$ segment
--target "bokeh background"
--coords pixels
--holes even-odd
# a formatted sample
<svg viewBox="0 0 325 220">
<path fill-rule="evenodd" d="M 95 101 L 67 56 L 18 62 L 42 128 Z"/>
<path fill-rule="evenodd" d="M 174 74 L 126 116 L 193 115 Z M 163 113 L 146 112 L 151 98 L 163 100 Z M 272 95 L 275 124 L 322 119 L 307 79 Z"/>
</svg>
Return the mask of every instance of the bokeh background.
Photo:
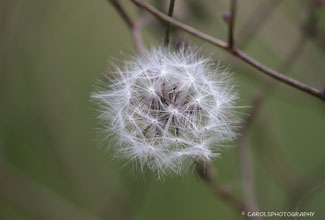
<svg viewBox="0 0 325 220">
<path fill-rule="evenodd" d="M 103 73 L 109 71 L 108 62 L 114 59 L 121 60 L 136 50 L 129 30 L 111 4 L 104 0 L 0 0 L 0 220 L 69 219 L 119 220 L 125 219 L 140 220 L 153 219 L 157 220 L 244 219 L 212 193 L 193 171 L 181 176 L 166 177 L 161 181 L 149 172 L 140 173 L 120 159 L 114 159 L 106 148 L 110 145 L 109 141 L 103 143 L 97 134 L 95 113 L 96 105 L 89 101 L 90 93 L 94 91 L 99 80 L 105 80 Z M 263 211 L 312 211 L 317 212 L 312 219 L 325 219 L 325 113 L 324 102 L 280 83 L 265 99 L 245 138 L 245 144 L 250 147 L 256 183 L 255 187 L 259 209 Z M 325 2 L 320 0 L 239 0 L 235 37 L 239 46 L 250 55 L 268 66 L 284 72 L 294 78 L 320 89 L 325 87 Z M 229 0 L 176 0 L 175 16 L 185 22 L 220 39 L 226 39 L 227 27 L 221 17 L 229 8 Z M 231 67 L 240 95 L 239 105 L 252 107 L 252 99 L 257 94 L 261 94 L 272 80 L 220 49 L 185 34 L 187 39 L 203 48 L 202 52 Z M 239 198 L 244 199 L 241 179 L 238 147 L 235 142 L 223 152 L 222 157 L 214 161 L 217 181 Z M 161 44 L 163 36 L 161 23 L 145 15 L 148 23 L 143 32 L 145 44 L 149 46 Z M 129 1 L 121 0 L 123 4 L 134 19 L 143 13 Z M 166 1 L 147 1 L 166 12 Z M 251 108 L 241 109 L 241 118 L 245 119 Z M 173 30 L 174 36 L 184 33 Z"/>
</svg>

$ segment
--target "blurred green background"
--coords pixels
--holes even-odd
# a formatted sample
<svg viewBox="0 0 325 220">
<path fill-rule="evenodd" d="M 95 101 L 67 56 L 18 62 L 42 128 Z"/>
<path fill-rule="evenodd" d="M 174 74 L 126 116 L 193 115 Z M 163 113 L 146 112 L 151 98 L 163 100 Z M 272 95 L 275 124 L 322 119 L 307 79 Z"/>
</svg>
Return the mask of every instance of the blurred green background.
<svg viewBox="0 0 325 220">
<path fill-rule="evenodd" d="M 95 105 L 89 101 L 90 93 L 95 90 L 98 80 L 104 80 L 103 73 L 107 71 L 107 63 L 113 59 L 122 59 L 135 51 L 133 40 L 127 27 L 110 3 L 104 0 L 0 0 L 0 201 L 0 220 L 54 219 L 139 220 L 153 219 L 157 220 L 244 219 L 219 198 L 214 196 L 193 171 L 179 177 L 167 177 L 161 181 L 150 173 L 140 173 L 120 159 L 114 159 L 106 149 L 110 144 L 99 139 L 96 130 Z M 325 219 L 325 113 L 324 103 L 306 94 L 281 84 L 267 98 L 249 132 L 246 140 L 252 150 L 258 203 L 260 211 L 312 211 L 317 212 L 312 219 Z M 290 76 L 316 88 L 325 88 L 325 1 L 304 0 L 248 0 L 239 2 L 236 29 L 236 42 L 250 55 L 270 67 L 282 70 Z M 229 0 L 212 1 L 176 0 L 175 17 L 203 31 L 221 39 L 226 39 L 227 27 L 221 17 L 229 8 Z M 252 97 L 265 89 L 267 83 L 273 80 L 215 47 L 187 35 L 190 40 L 203 47 L 205 53 L 226 64 L 230 63 L 234 80 L 238 85 L 240 98 L 238 105 L 251 106 Z M 237 147 L 234 142 L 232 146 L 224 151 L 221 158 L 214 161 L 217 172 L 217 181 L 239 198 L 243 198 Z M 148 16 L 151 23 L 143 30 L 146 46 L 161 44 L 163 33 L 155 31 L 160 24 Z M 129 1 L 121 0 L 122 3 L 135 19 L 140 11 Z M 147 1 L 163 10 L 164 1 Z M 249 108 L 242 110 L 241 118 L 245 118 Z"/>
</svg>

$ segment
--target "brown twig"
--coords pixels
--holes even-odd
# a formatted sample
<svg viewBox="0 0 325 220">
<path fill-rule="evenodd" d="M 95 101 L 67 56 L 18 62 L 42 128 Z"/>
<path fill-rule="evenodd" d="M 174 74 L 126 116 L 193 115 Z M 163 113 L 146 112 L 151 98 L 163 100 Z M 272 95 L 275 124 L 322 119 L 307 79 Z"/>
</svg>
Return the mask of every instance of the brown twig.
<svg viewBox="0 0 325 220">
<path fill-rule="evenodd" d="M 165 22 L 166 22 L 183 30 L 191 34 L 209 42 L 221 48 L 226 49 L 227 49 L 227 43 L 221 40 L 215 38 L 209 35 L 199 31 L 196 29 L 177 20 L 161 12 L 147 3 L 141 0 L 130 0 L 140 7 L 146 10 L 152 14 Z"/>
<path fill-rule="evenodd" d="M 198 30 L 179 21 L 163 13 L 141 0 L 132 0 L 133 3 L 149 12 L 160 19 L 172 25 L 182 29 L 187 32 L 204 40 L 229 52 L 234 56 L 242 60 L 257 69 L 271 77 L 299 90 L 325 101 L 325 91 L 322 91 L 307 85 L 284 75 L 260 63 L 246 54 L 238 48 L 234 48 L 230 50 L 227 43 L 221 40 L 215 38 Z"/>
<path fill-rule="evenodd" d="M 171 25 L 169 24 L 167 24 L 167 26 L 165 34 L 164 44 L 165 46 L 169 46 L 170 42 L 170 33 Z M 168 16 L 171 17 L 173 16 L 173 13 L 175 4 L 175 0 L 170 0 L 169 8 L 168 12 Z"/>
<path fill-rule="evenodd" d="M 231 194 L 231 192 L 221 187 L 216 181 L 214 177 L 214 173 L 215 173 L 212 165 L 211 164 L 199 163 L 197 167 L 198 174 L 202 180 L 206 183 L 214 194 L 219 197 L 223 199 L 229 206 L 240 214 L 244 212 L 248 212 L 249 210 L 245 203 L 244 203 Z"/>
<path fill-rule="evenodd" d="M 234 27 L 236 12 L 237 0 L 231 0 L 230 9 L 229 19 L 228 24 L 229 22 L 228 35 L 228 46 L 229 50 L 232 50 L 234 47 L 234 42 L 235 44 L 234 37 Z"/>
<path fill-rule="evenodd" d="M 120 15 L 125 22 L 129 28 L 133 37 L 133 39 L 138 50 L 140 54 L 144 55 L 144 44 L 141 35 L 140 28 L 139 24 L 135 21 L 132 20 L 132 19 L 121 4 L 120 4 L 119 0 L 108 0 L 114 7 L 116 10 Z"/>
</svg>

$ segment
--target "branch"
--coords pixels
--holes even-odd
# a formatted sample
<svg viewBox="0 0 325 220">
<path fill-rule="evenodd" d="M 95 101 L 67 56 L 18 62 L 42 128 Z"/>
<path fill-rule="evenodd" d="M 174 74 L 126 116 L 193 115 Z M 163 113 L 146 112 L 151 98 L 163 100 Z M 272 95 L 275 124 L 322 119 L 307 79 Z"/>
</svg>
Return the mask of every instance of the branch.
<svg viewBox="0 0 325 220">
<path fill-rule="evenodd" d="M 237 0 L 231 0 L 230 10 L 229 19 L 228 21 L 229 25 L 228 43 L 228 47 L 229 49 L 233 49 L 234 45 L 234 25 L 236 13 L 236 10 Z"/>
<path fill-rule="evenodd" d="M 265 66 L 249 56 L 242 51 L 237 48 L 229 49 L 228 44 L 221 40 L 215 38 L 196 29 L 168 16 L 141 0 L 132 0 L 133 3 L 149 12 L 160 19 L 172 25 L 182 29 L 187 32 L 212 44 L 225 50 L 229 52 L 234 56 L 242 60 L 257 69 L 271 77 L 276 79 L 288 85 L 304 92 L 320 99 L 325 102 L 325 90 L 323 91 L 316 89 L 298 81 L 284 75 L 270 68 Z"/>
<path fill-rule="evenodd" d="M 198 174 L 203 181 L 207 184 L 213 193 L 222 199 L 233 209 L 241 214 L 242 212 L 246 212 L 246 214 L 249 210 L 247 206 L 241 201 L 232 195 L 229 191 L 222 188 L 217 183 L 214 178 L 213 166 L 210 165 L 212 164 L 207 164 L 199 163 L 197 167 L 198 169 Z"/>
<path fill-rule="evenodd" d="M 167 24 L 167 26 L 165 34 L 165 38 L 164 42 L 165 46 L 168 46 L 170 42 L 170 36 L 169 38 L 171 26 L 170 24 Z M 168 16 L 171 17 L 173 16 L 173 13 L 175 4 L 175 0 L 170 0 L 170 3 L 168 12 Z"/>
<path fill-rule="evenodd" d="M 311 6 L 307 7 L 308 9 L 308 15 L 302 26 L 304 27 L 303 31 L 298 39 L 291 48 L 283 62 L 282 61 L 278 67 L 279 70 L 284 71 L 289 70 L 294 63 L 299 57 L 301 53 L 307 42 L 307 37 L 311 34 L 307 30 L 313 29 L 310 27 L 314 25 L 312 21 L 315 13 L 314 11 L 317 9 L 317 4 L 314 3 L 318 0 L 314 0 L 314 2 L 311 2 Z M 264 86 L 264 90 L 260 93 L 260 92 L 254 95 L 252 105 L 253 106 L 246 120 L 244 120 L 244 123 L 239 131 L 240 137 L 239 139 L 246 135 L 251 125 L 255 120 L 263 104 L 266 100 L 266 96 L 276 88 L 277 84 L 273 81 L 268 83 Z"/>
<path fill-rule="evenodd" d="M 139 51 L 139 53 L 143 55 L 144 53 L 144 43 L 143 43 L 140 31 L 140 28 L 137 22 L 133 21 L 132 19 L 121 4 L 119 0 L 108 0 L 114 7 L 116 10 L 120 15 L 130 29 L 132 36 L 138 51 Z"/>
</svg>

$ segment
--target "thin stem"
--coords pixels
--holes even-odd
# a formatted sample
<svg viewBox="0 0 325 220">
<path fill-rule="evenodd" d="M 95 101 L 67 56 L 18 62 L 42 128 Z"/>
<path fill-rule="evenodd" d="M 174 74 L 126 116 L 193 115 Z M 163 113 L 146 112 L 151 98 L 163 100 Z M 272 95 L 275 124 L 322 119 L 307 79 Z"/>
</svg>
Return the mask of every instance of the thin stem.
<svg viewBox="0 0 325 220">
<path fill-rule="evenodd" d="M 119 0 L 108 0 L 114 7 L 116 10 L 120 15 L 125 22 L 129 28 L 131 32 L 132 36 L 138 51 L 139 51 L 139 53 L 143 55 L 144 53 L 144 44 L 141 36 L 140 29 L 140 28 L 137 22 L 133 21 L 133 20 L 126 11 L 122 5 L 121 5 Z"/>
<path fill-rule="evenodd" d="M 165 38 L 164 43 L 165 46 L 169 46 L 170 42 L 170 32 L 171 26 L 168 22 L 165 34 Z M 173 16 L 173 13 L 175 4 L 175 0 L 170 0 L 169 8 L 168 12 L 168 16 L 171 17 Z"/>
<path fill-rule="evenodd" d="M 230 18 L 228 22 L 229 24 L 229 28 L 228 41 L 228 45 L 229 49 L 232 49 L 234 46 L 235 41 L 234 40 L 234 25 L 236 13 L 237 1 L 238 0 L 231 0 L 230 9 Z"/>
<path fill-rule="evenodd" d="M 196 29 L 168 16 L 165 14 L 154 8 L 145 2 L 141 0 L 132 0 L 135 4 L 149 12 L 160 19 L 172 25 L 182 29 L 187 32 L 204 40 L 229 52 L 234 56 L 242 60 L 257 69 L 271 77 L 280 81 L 288 85 L 304 92 L 320 99 L 325 102 L 325 90 L 323 91 L 317 89 L 309 86 L 303 83 L 286 76 L 260 63 L 246 54 L 242 51 L 236 48 L 230 50 L 227 43 L 221 40 L 215 38 Z"/>
<path fill-rule="evenodd" d="M 184 30 L 189 33 L 200 38 L 209 42 L 216 46 L 221 47 L 219 48 L 227 49 L 227 43 L 221 40 L 215 38 L 209 35 L 199 31 L 196 29 L 177 20 L 163 13 L 141 0 L 130 0 L 140 7 L 146 10 L 155 16 L 164 21 L 172 25 Z"/>
</svg>

